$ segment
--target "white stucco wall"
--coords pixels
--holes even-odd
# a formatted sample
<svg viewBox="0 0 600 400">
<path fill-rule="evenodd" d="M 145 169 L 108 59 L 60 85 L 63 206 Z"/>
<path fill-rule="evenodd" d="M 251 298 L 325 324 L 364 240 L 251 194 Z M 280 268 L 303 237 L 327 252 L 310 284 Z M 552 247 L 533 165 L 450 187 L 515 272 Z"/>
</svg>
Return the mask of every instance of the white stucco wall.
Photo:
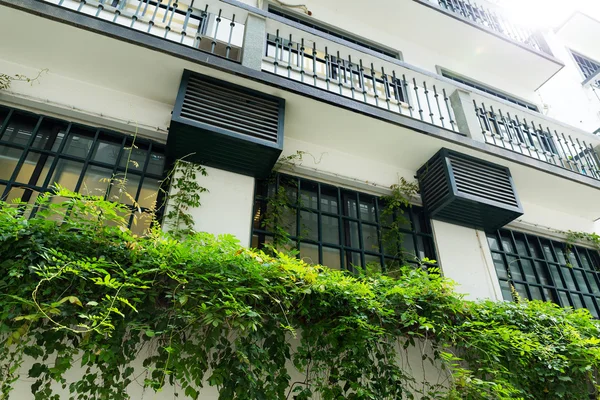
<svg viewBox="0 0 600 400">
<path fill-rule="evenodd" d="M 432 220 L 432 224 L 441 265 L 444 276 L 452 279 L 458 283 L 457 292 L 467 295 L 465 297 L 472 300 L 483 299 L 498 300 L 502 299 L 501 293 L 486 237 L 484 232 L 436 220 Z"/>
<path fill-rule="evenodd" d="M 253 215 L 254 178 L 206 166 L 207 176 L 197 175 L 196 182 L 209 191 L 201 194 L 201 206 L 197 208 L 188 210 L 195 222 L 195 231 L 206 232 L 217 235 L 224 234 L 232 234 L 246 247 L 250 245 L 252 213 Z"/>
</svg>

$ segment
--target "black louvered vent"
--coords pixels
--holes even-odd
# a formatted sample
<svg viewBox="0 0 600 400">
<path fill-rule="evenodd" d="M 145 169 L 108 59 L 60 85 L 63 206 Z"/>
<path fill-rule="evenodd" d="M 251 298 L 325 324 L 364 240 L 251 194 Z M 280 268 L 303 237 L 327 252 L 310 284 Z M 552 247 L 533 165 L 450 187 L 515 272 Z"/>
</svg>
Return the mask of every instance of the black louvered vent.
<svg viewBox="0 0 600 400">
<path fill-rule="evenodd" d="M 424 205 L 429 214 L 432 218 L 488 231 L 500 228 L 523 214 L 522 208 L 515 189 L 509 169 L 505 167 L 446 149 L 442 149 L 423 166 L 417 173 Z"/>
<path fill-rule="evenodd" d="M 199 163 L 257 177 L 265 177 L 269 174 L 281 152 L 283 147 L 284 100 L 256 91 L 185 70 L 173 114 L 167 145 L 170 157 L 177 158 L 185 157 Z"/>
</svg>

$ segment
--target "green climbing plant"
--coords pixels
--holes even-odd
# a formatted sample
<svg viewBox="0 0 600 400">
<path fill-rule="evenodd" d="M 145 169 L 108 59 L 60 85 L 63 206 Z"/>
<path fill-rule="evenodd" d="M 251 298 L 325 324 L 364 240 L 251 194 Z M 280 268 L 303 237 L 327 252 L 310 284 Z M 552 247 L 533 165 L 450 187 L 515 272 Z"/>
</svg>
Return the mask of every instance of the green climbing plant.
<svg viewBox="0 0 600 400">
<path fill-rule="evenodd" d="M 199 176 L 208 177 L 207 170 L 202 165 L 179 159 L 168 174 L 163 183 L 170 190 L 167 194 L 167 211 L 164 217 L 164 225 L 171 230 L 173 235 L 180 238 L 193 233 L 195 224 L 192 216 L 190 210 L 201 206 L 201 194 L 208 192 L 208 189 L 201 185 L 198 181 Z"/>
</svg>

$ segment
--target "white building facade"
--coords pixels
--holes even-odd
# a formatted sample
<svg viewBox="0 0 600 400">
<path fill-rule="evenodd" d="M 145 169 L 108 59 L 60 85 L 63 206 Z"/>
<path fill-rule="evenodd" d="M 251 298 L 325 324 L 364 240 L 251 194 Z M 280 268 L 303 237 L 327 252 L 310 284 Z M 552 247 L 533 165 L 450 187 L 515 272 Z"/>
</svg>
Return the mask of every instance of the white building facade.
<svg viewBox="0 0 600 400">
<path fill-rule="evenodd" d="M 286 226 L 301 258 L 333 268 L 348 269 L 369 265 L 386 265 L 395 258 L 382 247 L 381 199 L 400 178 L 421 183 L 422 194 L 406 212 L 404 250 L 417 258 L 436 259 L 445 275 L 459 283 L 458 289 L 472 299 L 512 300 L 511 287 L 524 298 L 552 301 L 566 307 L 585 308 L 600 317 L 600 253 L 582 242 L 567 251 L 565 231 L 600 233 L 600 48 L 594 44 L 600 35 L 600 21 L 581 13 L 573 14 L 560 26 L 538 33 L 512 23 L 491 3 L 456 0 L 379 0 L 354 4 L 337 0 L 307 0 L 299 6 L 260 0 L 0 0 L 0 73 L 40 78 L 31 83 L 15 81 L 0 94 L 0 197 L 29 201 L 58 183 L 72 190 L 94 193 L 106 190 L 101 180 L 128 171 L 128 188 L 143 208 L 160 201 L 159 184 L 175 160 L 182 157 L 207 167 L 208 175 L 197 179 L 209 192 L 202 195 L 202 206 L 193 211 L 197 231 L 234 234 L 244 246 L 262 247 L 274 238 L 262 222 L 272 192 L 283 186 L 296 201 Z M 299 154 L 303 156 L 274 176 L 270 173 L 279 158 Z M 134 143 L 133 166 L 129 166 L 123 152 Z"/>
</svg>

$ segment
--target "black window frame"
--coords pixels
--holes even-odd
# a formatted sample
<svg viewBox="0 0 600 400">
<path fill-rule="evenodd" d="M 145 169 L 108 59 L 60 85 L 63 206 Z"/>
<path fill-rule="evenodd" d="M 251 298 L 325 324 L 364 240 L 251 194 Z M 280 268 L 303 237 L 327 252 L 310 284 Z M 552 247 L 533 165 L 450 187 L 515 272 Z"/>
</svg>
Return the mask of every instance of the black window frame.
<svg viewBox="0 0 600 400">
<path fill-rule="evenodd" d="M 342 31 L 311 19 L 311 20 L 302 17 L 302 16 L 295 13 L 291 13 L 271 4 L 269 4 L 267 9 L 269 13 L 286 19 L 308 27 L 335 37 L 373 51 L 394 59 L 402 60 L 401 53 L 392 49 L 390 49 L 354 35 Z"/>
<path fill-rule="evenodd" d="M 486 234 L 504 300 L 514 300 L 512 288 L 523 298 L 551 301 L 563 307 L 587 308 L 597 319 L 600 315 L 600 252 L 587 247 L 570 245 L 557 240 L 522 232 L 504 229 Z"/>
<path fill-rule="evenodd" d="M 400 229 L 406 240 L 410 238 L 410 248 L 415 249 L 414 258 L 389 254 L 381 237 L 389 225 L 381 221 L 381 214 L 384 204 L 381 197 L 301 177 L 278 173 L 272 179 L 256 180 L 252 227 L 252 246 L 261 249 L 267 243 L 271 243 L 274 233 L 264 226 L 264 219 L 267 214 L 268 200 L 282 186 L 293 193 L 290 205 L 294 232 L 289 232 L 293 249 L 297 250 L 301 259 L 303 245 L 317 246 L 318 260 L 310 260 L 317 264 L 324 264 L 323 249 L 338 251 L 340 259 L 340 269 L 356 272 L 352 258 L 358 256 L 360 262 L 358 266 L 365 267 L 373 262 L 379 263 L 385 273 L 387 264 L 397 266 L 399 261 L 416 267 L 421 259 L 437 260 L 435 243 L 431 222 L 423 208 L 414 205 L 403 210 L 403 214 L 410 226 Z M 324 240 L 323 227 L 323 217 L 337 221 L 338 243 Z M 302 213 L 311 217 L 315 214 L 317 231 L 316 239 L 303 236 L 301 232 L 303 228 Z M 365 239 L 365 232 L 376 232 L 376 248 L 366 248 Z M 325 199 L 323 193 L 329 193 L 329 199 L 335 199 L 336 211 L 324 210 Z M 300 199 L 303 193 L 310 193 L 317 206 L 303 204 Z M 372 206 L 371 219 L 364 219 L 363 212 L 364 205 Z M 353 217 L 348 207 L 349 201 L 357 208 Z M 313 193 L 306 188 L 314 188 Z"/>
<path fill-rule="evenodd" d="M 569 49 L 576 64 L 580 72 L 584 76 L 584 81 L 588 80 L 600 72 L 600 62 L 598 62 L 573 50 Z M 600 78 L 594 82 L 596 86 L 600 86 Z"/>
<path fill-rule="evenodd" d="M 492 87 L 458 75 L 442 68 L 441 71 L 441 75 L 446 78 L 481 91 L 529 110 L 539 113 L 540 111 L 538 106 L 503 92 Z"/>
<path fill-rule="evenodd" d="M 112 171 L 111 179 L 122 179 L 126 170 L 129 183 L 140 179 L 135 193 L 131 193 L 137 202 L 143 202 L 141 195 L 146 179 L 153 180 L 160 186 L 164 180 L 167 161 L 165 154 L 166 148 L 164 144 L 107 129 L 90 126 L 32 112 L 0 105 L 0 152 L 10 149 L 21 153 L 8 179 L 0 178 L 0 199 L 7 199 L 13 189 L 23 189 L 23 195 L 18 197 L 25 203 L 35 200 L 39 194 L 51 192 L 54 184 L 53 179 L 60 169 L 59 164 L 71 162 L 82 166 L 74 191 L 81 192 L 87 172 L 97 168 L 107 171 Z M 119 148 L 114 164 L 95 159 L 102 144 Z M 6 136 L 16 117 L 36 121 L 31 130 L 15 132 L 13 127 L 11 137 Z M 87 141 L 88 146 L 85 156 L 69 153 L 69 145 L 75 138 Z M 18 178 L 29 155 L 38 156 L 33 172 L 24 179 Z M 156 214 L 157 218 L 162 218 L 164 197 L 160 189 L 157 194 L 156 203 L 158 207 Z M 135 156 L 130 157 L 126 151 L 146 153 L 142 164 L 135 161 Z M 45 136 L 40 130 L 42 126 L 52 128 L 51 132 Z M 20 133 L 24 140 L 19 144 L 15 139 Z M 39 147 L 34 143 L 38 141 L 45 141 L 43 146 Z M 108 185 L 104 198 L 109 198 L 110 192 Z M 132 214 L 129 221 L 129 227 L 135 222 Z M 149 207 L 140 207 L 140 211 L 148 211 Z M 133 210 L 139 209 L 132 204 L 127 204 Z M 40 180 L 44 168 L 44 179 Z M 131 163 L 129 167 L 124 166 L 127 162 Z M 152 161 L 160 161 L 153 166 Z M 153 172 L 148 169 L 158 169 Z"/>
</svg>

